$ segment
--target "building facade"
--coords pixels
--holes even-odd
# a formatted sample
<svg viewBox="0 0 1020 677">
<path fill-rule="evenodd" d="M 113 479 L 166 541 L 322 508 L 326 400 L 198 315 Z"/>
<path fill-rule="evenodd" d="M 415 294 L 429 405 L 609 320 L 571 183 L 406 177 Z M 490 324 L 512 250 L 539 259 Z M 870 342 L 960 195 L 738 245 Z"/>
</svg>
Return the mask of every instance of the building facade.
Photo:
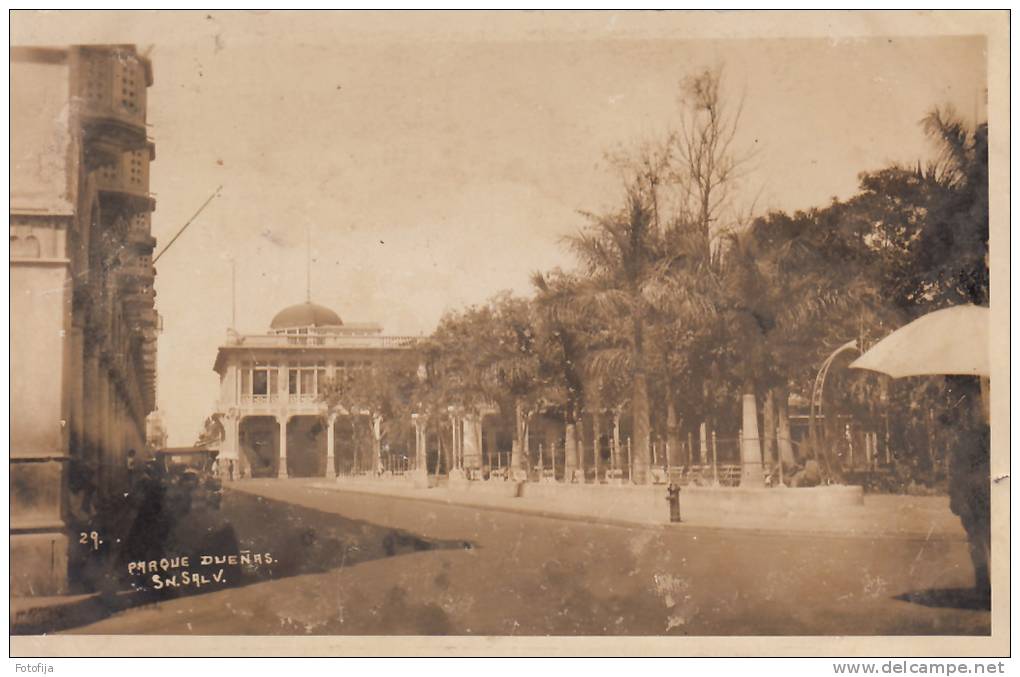
<svg viewBox="0 0 1020 677">
<path fill-rule="evenodd" d="M 146 132 L 146 89 L 153 83 L 150 63 L 131 46 L 85 46 L 66 48 L 11 48 L 10 269 L 11 366 L 10 505 L 11 588 L 14 596 L 63 594 L 76 585 L 71 536 L 94 524 L 104 504 L 124 493 L 127 451 L 145 448 L 145 418 L 155 405 L 157 315 L 154 306 L 151 217 L 155 204 L 149 193 L 149 168 L 155 149 Z"/>
<path fill-rule="evenodd" d="M 233 472 L 235 477 L 332 477 L 351 468 L 344 465 L 349 453 L 351 426 L 337 419 L 367 414 L 328 407 L 321 396 L 327 384 L 355 370 L 369 368 L 412 348 L 414 337 L 385 336 L 377 324 L 345 324 L 334 311 L 308 301 L 285 309 L 275 316 L 267 334 L 241 334 L 230 330 L 226 343 L 219 348 L 214 367 L 220 378 L 220 391 L 215 418 L 222 423 L 224 436 L 220 444 L 219 467 L 222 474 Z M 378 418 L 370 422 L 377 439 L 381 422 Z"/>
</svg>

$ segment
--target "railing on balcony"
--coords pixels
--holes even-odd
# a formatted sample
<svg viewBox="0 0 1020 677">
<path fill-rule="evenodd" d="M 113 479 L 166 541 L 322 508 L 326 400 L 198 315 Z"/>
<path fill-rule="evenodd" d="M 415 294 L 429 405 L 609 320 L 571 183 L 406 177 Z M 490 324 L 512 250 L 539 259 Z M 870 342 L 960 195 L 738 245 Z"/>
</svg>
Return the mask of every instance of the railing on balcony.
<svg viewBox="0 0 1020 677">
<path fill-rule="evenodd" d="M 279 394 L 241 394 L 241 404 L 254 405 L 252 406 L 267 405 L 279 402 Z"/>
<path fill-rule="evenodd" d="M 246 347 L 276 347 L 299 346 L 345 348 L 399 349 L 413 347 L 420 337 L 408 336 L 385 336 L 381 335 L 365 336 L 356 336 L 340 334 L 310 334 L 308 335 L 250 335 L 238 336 L 233 345 L 242 345 Z"/>
<path fill-rule="evenodd" d="M 302 405 L 317 407 L 322 404 L 318 395 L 312 394 L 275 394 L 242 394 L 240 397 L 240 404 L 244 406 L 257 407 L 276 405 L 281 403 L 285 403 L 291 406 Z"/>
</svg>

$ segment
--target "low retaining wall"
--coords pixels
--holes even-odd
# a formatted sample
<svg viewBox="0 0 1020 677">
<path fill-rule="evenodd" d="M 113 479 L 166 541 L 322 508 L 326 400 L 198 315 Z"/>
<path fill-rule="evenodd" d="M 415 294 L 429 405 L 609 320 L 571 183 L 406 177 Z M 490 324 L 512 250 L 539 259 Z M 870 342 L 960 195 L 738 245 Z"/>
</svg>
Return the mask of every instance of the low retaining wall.
<svg viewBox="0 0 1020 677">
<path fill-rule="evenodd" d="M 863 505 L 863 489 L 859 486 L 834 486 L 808 488 L 775 488 L 695 487 L 682 489 L 680 493 L 681 510 L 691 512 L 742 513 L 778 515 L 811 512 L 829 512 Z M 629 505 L 642 504 L 656 511 L 664 511 L 666 490 L 664 485 L 643 486 L 625 485 L 596 485 L 527 483 L 524 490 L 524 498 L 559 499 L 569 503 L 597 503 Z"/>
<path fill-rule="evenodd" d="M 576 484 L 545 482 L 481 481 L 453 480 L 442 487 L 452 501 L 491 497 L 522 500 L 522 504 L 534 503 L 552 507 L 556 504 L 571 511 L 612 514 L 616 509 L 667 516 L 666 485 L 638 486 L 634 485 Z M 774 516 L 823 513 L 828 514 L 842 510 L 851 510 L 864 504 L 862 487 L 834 485 L 808 488 L 687 487 L 680 492 L 681 511 L 686 514 L 714 515 L 745 514 Z M 387 478 L 359 477 L 342 477 L 337 480 L 338 484 L 375 492 L 420 492 L 424 496 L 431 492 L 421 484 L 415 485 L 412 476 Z"/>
</svg>

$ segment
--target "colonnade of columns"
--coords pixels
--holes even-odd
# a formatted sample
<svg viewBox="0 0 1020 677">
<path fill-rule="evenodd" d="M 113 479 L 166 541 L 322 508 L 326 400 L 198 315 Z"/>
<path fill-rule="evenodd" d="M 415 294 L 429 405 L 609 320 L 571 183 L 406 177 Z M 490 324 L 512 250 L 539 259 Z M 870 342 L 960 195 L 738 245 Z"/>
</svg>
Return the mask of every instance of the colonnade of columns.
<svg viewBox="0 0 1020 677">
<path fill-rule="evenodd" d="M 325 414 L 307 414 L 291 412 L 279 412 L 272 414 L 242 414 L 232 409 L 223 416 L 224 439 L 219 454 L 221 470 L 231 461 L 235 464 L 237 476 L 243 476 L 249 465 L 241 448 L 241 424 L 247 418 L 273 417 L 277 424 L 278 463 L 276 477 L 285 479 L 289 476 L 288 465 L 288 427 L 291 419 L 304 416 L 319 418 L 325 420 L 326 438 L 326 457 L 324 477 L 333 478 L 337 477 L 335 452 L 336 444 L 336 435 L 335 428 L 338 416 L 336 412 Z M 371 428 L 373 439 L 373 463 L 375 472 L 381 469 L 380 456 L 383 418 L 378 415 L 371 415 Z"/>
<path fill-rule="evenodd" d="M 445 419 L 439 434 L 445 436 L 442 443 L 445 448 L 448 440 L 450 450 L 448 474 L 452 480 L 466 479 L 472 470 L 483 468 L 483 447 L 487 447 L 492 454 L 496 449 L 496 426 L 483 426 L 484 415 L 466 414 Z M 756 419 L 745 419 L 740 442 L 742 462 L 742 486 L 754 486 L 761 481 L 762 461 L 757 449 L 758 435 Z M 593 460 L 596 476 L 601 476 L 603 460 L 599 449 L 589 456 L 582 437 L 578 434 L 573 450 L 567 444 L 563 451 L 563 476 L 568 482 L 583 481 L 586 457 Z M 239 474 L 243 475 L 247 462 L 240 446 L 241 423 L 245 417 L 234 411 L 227 414 L 223 420 L 226 437 L 221 453 L 221 468 L 225 460 L 234 460 Z M 415 435 L 412 476 L 423 477 L 427 474 L 427 458 L 429 447 L 429 420 L 422 414 L 413 414 L 412 419 Z M 290 474 L 288 463 L 288 425 L 293 417 L 314 415 L 290 412 L 277 412 L 273 417 L 278 427 L 278 463 L 275 476 L 286 479 Z M 620 412 L 609 412 L 611 467 L 618 470 L 623 469 L 632 459 L 627 458 L 629 448 L 621 438 Z M 338 413 L 318 414 L 326 423 L 326 448 L 324 477 L 332 479 L 337 477 L 336 456 L 336 426 Z M 373 473 L 382 471 L 381 458 L 382 417 L 374 415 L 371 420 L 373 443 Z M 544 456 L 555 453 L 554 431 L 548 430 L 545 435 Z M 699 431 L 701 449 L 708 449 L 707 428 L 703 424 Z M 100 389 L 100 407 L 105 393 Z M 489 462 L 496 466 L 490 455 Z M 578 427 L 584 423 L 579 418 Z M 552 467 L 555 472 L 555 460 Z"/>
</svg>

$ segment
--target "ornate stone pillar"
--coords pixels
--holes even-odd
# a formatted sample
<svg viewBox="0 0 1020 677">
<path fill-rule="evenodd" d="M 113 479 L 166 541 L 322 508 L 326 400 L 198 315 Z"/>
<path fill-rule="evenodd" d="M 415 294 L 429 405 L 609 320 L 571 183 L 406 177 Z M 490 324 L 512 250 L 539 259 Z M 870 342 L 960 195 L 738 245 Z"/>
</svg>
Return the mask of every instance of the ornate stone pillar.
<svg viewBox="0 0 1020 677">
<path fill-rule="evenodd" d="M 238 414 L 236 424 L 236 446 L 238 458 L 238 462 L 235 468 L 236 472 L 235 477 L 238 479 L 251 478 L 251 469 L 249 461 L 242 444 L 240 434 L 240 426 L 244 419 L 244 416 Z"/>
<path fill-rule="evenodd" d="M 742 406 L 743 410 L 741 438 L 740 442 L 741 456 L 741 477 L 740 486 L 744 488 L 756 488 L 764 486 L 761 453 L 758 431 L 756 403 L 755 394 L 745 393 L 742 397 Z"/>
<path fill-rule="evenodd" d="M 327 416 L 327 453 L 326 460 L 325 477 L 329 479 L 336 479 L 335 456 L 335 427 L 336 413 L 329 413 Z"/>
<path fill-rule="evenodd" d="M 461 419 L 454 417 L 451 420 L 451 428 L 452 444 L 451 448 L 452 452 L 452 465 L 454 470 L 461 470 L 462 466 L 460 448 L 461 437 L 460 432 Z"/>
<path fill-rule="evenodd" d="M 377 414 L 372 414 L 373 453 L 373 473 L 377 475 L 382 471 L 381 452 L 381 438 L 382 434 L 381 430 L 382 416 Z"/>
<path fill-rule="evenodd" d="M 279 458 L 278 473 L 278 478 L 284 479 L 288 477 L 287 466 L 287 431 L 289 415 L 285 413 L 277 414 L 276 419 L 280 426 Z"/>
<path fill-rule="evenodd" d="M 475 414 L 470 414 L 463 419 L 463 433 L 461 447 L 461 467 L 480 471 L 482 465 L 481 458 L 481 444 L 482 432 L 481 417 Z"/>
<path fill-rule="evenodd" d="M 223 426 L 224 430 L 223 447 L 220 454 L 220 475 L 226 475 L 229 480 L 237 479 L 240 475 L 239 421 L 236 409 L 229 409 L 223 419 Z M 234 466 L 231 473 L 231 462 Z"/>
<path fill-rule="evenodd" d="M 451 485 L 456 485 L 461 483 L 467 479 L 463 470 L 462 449 L 462 419 L 451 410 L 451 454 L 452 466 L 449 471 L 448 475 Z"/>
<path fill-rule="evenodd" d="M 417 414 L 412 414 L 412 419 L 416 434 L 415 445 L 415 468 L 409 475 L 416 488 L 427 488 L 428 484 L 427 469 L 427 423 L 426 418 Z"/>
</svg>

